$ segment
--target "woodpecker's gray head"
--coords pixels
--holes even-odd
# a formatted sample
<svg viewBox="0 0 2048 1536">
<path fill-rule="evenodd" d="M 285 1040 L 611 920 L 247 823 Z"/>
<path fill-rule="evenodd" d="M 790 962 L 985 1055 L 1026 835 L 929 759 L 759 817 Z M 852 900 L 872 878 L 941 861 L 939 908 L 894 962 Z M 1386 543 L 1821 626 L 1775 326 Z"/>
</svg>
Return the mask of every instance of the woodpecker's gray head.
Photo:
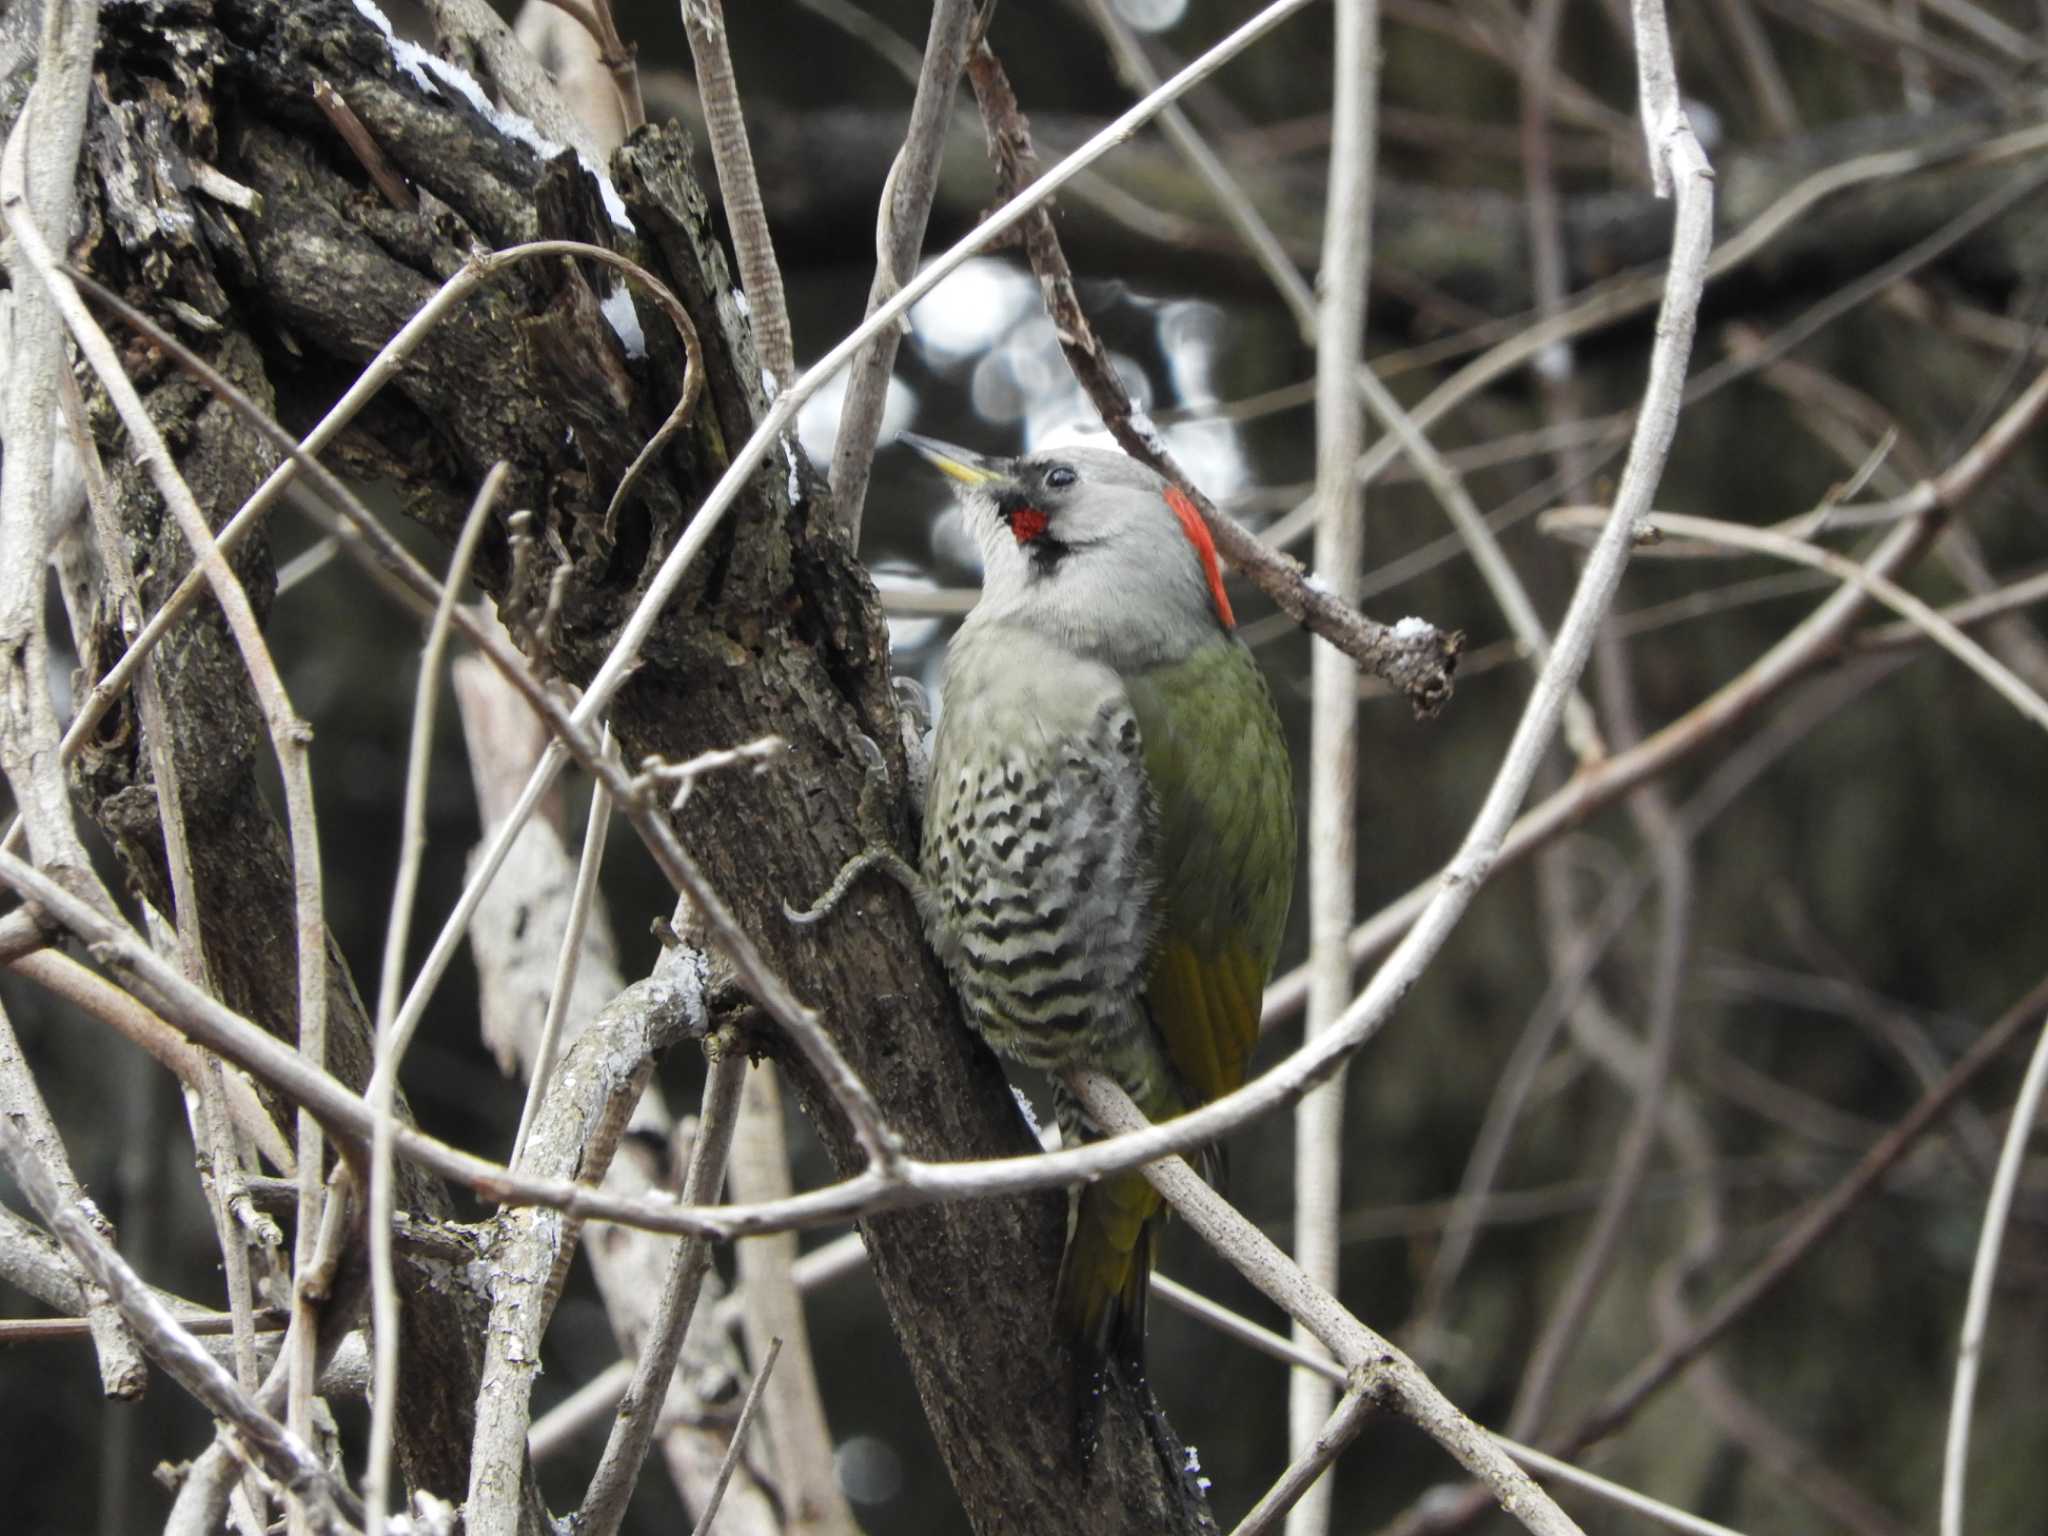
<svg viewBox="0 0 2048 1536">
<path fill-rule="evenodd" d="M 955 496 L 984 560 L 983 595 L 974 620 L 1032 628 L 1082 652 L 1113 653 L 1121 660 L 1146 661 L 1174 657 L 1235 627 L 1212 540 L 1192 501 L 1151 469 L 1119 451 L 1078 447 L 1053 449 L 1014 459 L 993 458 L 907 432 L 900 437 L 955 483 Z"/>
</svg>

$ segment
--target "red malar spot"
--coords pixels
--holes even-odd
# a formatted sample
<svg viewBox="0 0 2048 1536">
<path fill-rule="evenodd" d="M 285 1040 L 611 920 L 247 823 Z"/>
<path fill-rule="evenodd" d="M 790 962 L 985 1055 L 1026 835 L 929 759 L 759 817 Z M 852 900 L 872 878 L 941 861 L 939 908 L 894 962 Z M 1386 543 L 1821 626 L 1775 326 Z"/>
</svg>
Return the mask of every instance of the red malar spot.
<svg viewBox="0 0 2048 1536">
<path fill-rule="evenodd" d="M 1215 610 L 1225 628 L 1234 630 L 1235 620 L 1222 580 L 1218 558 L 1212 537 L 1198 510 L 1190 498 L 1176 486 L 1169 485 L 1164 492 L 1168 504 L 1174 512 L 1185 535 L 1198 553 L 1207 581 Z"/>
<path fill-rule="evenodd" d="M 1014 537 L 1020 545 L 1030 543 L 1045 534 L 1050 519 L 1043 511 L 1027 505 L 1016 508 L 1010 515 L 1009 524 Z"/>
</svg>

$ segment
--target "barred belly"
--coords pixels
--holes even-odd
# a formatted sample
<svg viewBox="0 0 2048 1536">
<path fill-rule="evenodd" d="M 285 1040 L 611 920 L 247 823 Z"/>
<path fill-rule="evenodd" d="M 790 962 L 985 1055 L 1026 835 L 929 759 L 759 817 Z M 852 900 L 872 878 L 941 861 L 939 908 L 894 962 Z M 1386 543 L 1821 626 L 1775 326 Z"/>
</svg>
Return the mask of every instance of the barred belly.
<svg viewBox="0 0 2048 1536">
<path fill-rule="evenodd" d="M 1047 721 L 1038 701 L 1022 690 L 1014 711 L 986 697 L 966 745 L 942 727 L 935 757 L 922 860 L 929 887 L 927 926 L 976 1027 L 1001 1055 L 1048 1070 L 1096 1065 L 1123 1077 L 1152 1075 L 1129 1060 L 1157 1058 L 1140 998 L 1154 930 L 1150 840 L 1154 818 L 1145 778 L 1139 728 L 1120 691 L 1096 698 L 1093 707 Z"/>
</svg>

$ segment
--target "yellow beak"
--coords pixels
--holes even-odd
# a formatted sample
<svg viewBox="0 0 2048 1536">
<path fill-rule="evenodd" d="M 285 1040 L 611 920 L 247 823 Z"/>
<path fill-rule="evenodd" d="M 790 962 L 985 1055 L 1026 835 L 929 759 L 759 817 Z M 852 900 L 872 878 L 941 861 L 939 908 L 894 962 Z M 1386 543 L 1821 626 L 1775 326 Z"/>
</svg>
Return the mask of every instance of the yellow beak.
<svg viewBox="0 0 2048 1536">
<path fill-rule="evenodd" d="M 1008 475 L 989 460 L 969 450 L 934 439 L 907 432 L 900 432 L 897 439 L 916 451 L 943 474 L 964 485 L 975 486 L 988 485 L 1006 480 Z"/>
</svg>

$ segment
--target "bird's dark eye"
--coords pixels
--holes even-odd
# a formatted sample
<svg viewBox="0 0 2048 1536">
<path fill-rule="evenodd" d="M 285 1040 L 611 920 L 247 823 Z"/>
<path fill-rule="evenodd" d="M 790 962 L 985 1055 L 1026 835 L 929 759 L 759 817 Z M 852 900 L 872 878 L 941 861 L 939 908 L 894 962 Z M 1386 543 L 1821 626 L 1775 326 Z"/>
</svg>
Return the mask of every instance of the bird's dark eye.
<svg viewBox="0 0 2048 1536">
<path fill-rule="evenodd" d="M 1044 484 L 1050 489 L 1062 490 L 1074 484 L 1078 478 L 1077 472 L 1072 467 L 1062 464 L 1053 467 L 1047 471 Z"/>
</svg>

